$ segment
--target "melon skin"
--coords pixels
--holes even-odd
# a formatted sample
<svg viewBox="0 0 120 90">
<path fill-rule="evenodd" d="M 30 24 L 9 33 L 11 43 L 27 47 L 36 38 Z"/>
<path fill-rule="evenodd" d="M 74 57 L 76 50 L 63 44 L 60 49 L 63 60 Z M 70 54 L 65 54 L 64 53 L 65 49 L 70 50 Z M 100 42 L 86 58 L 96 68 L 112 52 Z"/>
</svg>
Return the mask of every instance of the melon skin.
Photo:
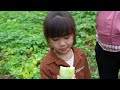
<svg viewBox="0 0 120 90">
<path fill-rule="evenodd" d="M 60 66 L 60 79 L 72 79 L 72 78 L 75 73 L 75 67 L 66 67 Z"/>
</svg>

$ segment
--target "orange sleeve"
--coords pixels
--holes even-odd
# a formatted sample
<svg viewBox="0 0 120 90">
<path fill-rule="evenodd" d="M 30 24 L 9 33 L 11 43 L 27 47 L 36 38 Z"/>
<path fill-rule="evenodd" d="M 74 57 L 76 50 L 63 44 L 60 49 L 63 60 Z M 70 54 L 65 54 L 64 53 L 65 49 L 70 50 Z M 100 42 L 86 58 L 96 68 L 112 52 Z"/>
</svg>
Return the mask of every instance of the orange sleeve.
<svg viewBox="0 0 120 90">
<path fill-rule="evenodd" d="M 83 55 L 84 59 L 84 64 L 85 68 L 84 72 L 85 74 L 85 79 L 91 79 L 91 75 L 90 70 L 88 64 L 87 58 L 86 57 L 84 53 Z"/>
<path fill-rule="evenodd" d="M 46 66 L 41 64 L 40 67 L 40 78 L 43 79 L 52 79 L 51 75 L 49 71 Z"/>
</svg>

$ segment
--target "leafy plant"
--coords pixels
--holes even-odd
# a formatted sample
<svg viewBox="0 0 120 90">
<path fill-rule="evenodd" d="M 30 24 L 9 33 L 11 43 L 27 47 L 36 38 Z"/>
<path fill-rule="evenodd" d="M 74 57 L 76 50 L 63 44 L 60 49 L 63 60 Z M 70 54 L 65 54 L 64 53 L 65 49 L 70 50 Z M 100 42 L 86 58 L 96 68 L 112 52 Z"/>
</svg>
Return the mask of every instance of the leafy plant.
<svg viewBox="0 0 120 90">
<path fill-rule="evenodd" d="M 8 74 L 17 79 L 40 79 L 40 70 L 39 68 L 42 61 L 42 60 L 47 53 L 49 49 L 43 34 L 43 21 L 48 12 L 46 11 L 1 11 L 0 14 L 0 73 Z M 70 11 L 70 12 L 74 19 L 76 24 L 77 30 L 77 43 L 75 46 L 85 51 L 86 55 L 88 59 L 89 66 L 92 74 L 92 78 L 98 78 L 98 72 L 96 63 L 95 58 L 94 48 L 95 44 L 95 27 L 96 11 Z"/>
</svg>

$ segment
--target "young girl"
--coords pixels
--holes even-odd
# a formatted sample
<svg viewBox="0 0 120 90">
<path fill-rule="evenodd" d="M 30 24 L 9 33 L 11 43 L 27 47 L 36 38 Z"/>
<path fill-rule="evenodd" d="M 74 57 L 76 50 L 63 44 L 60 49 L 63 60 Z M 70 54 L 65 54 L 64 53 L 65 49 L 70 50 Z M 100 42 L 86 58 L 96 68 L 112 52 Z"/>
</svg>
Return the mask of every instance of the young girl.
<svg viewBox="0 0 120 90">
<path fill-rule="evenodd" d="M 60 66 L 69 67 L 75 67 L 75 74 L 72 79 L 91 79 L 91 76 L 87 61 L 85 54 L 85 53 L 77 48 L 73 47 L 73 46 L 76 42 L 76 27 L 73 19 L 69 12 L 65 11 L 51 11 L 45 19 L 44 24 L 44 34 L 49 46 L 50 46 L 51 49 L 45 57 L 40 65 L 40 69 L 41 79 L 60 79 L 57 77 L 59 74 Z"/>
</svg>

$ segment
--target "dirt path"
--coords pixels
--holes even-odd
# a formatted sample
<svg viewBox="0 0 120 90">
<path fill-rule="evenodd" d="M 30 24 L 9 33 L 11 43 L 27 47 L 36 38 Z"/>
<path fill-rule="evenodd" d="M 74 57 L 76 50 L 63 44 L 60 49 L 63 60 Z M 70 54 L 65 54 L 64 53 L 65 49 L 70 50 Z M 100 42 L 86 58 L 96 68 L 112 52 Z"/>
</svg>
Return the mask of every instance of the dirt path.
<svg viewBox="0 0 120 90">
<path fill-rule="evenodd" d="M 15 79 L 13 78 L 8 75 L 0 74 L 0 79 Z"/>
</svg>

